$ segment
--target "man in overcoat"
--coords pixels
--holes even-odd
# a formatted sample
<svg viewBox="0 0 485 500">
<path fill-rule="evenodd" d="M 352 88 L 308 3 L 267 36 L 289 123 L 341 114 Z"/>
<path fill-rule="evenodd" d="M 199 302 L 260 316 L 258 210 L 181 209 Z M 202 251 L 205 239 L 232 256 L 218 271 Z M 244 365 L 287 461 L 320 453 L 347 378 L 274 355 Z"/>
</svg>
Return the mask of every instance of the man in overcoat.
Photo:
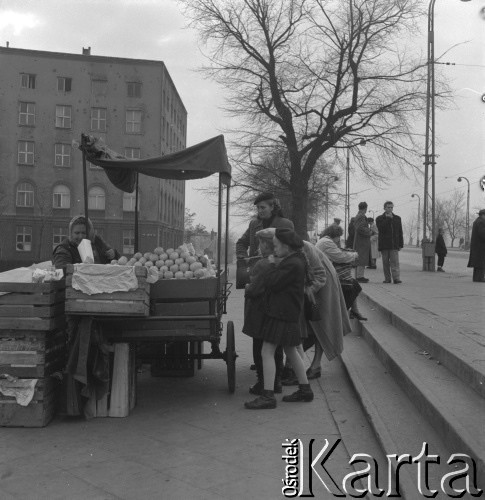
<svg viewBox="0 0 485 500">
<path fill-rule="evenodd" d="M 473 282 L 485 282 L 485 209 L 481 209 L 478 213 L 478 218 L 473 222 L 470 244 L 470 253 L 468 267 L 473 267 Z"/>
<path fill-rule="evenodd" d="M 393 213 L 393 202 L 387 200 L 384 205 L 384 213 L 376 218 L 376 223 L 378 230 L 378 249 L 381 253 L 383 265 L 384 276 L 385 278 L 384 283 L 391 283 L 391 277 L 395 284 L 403 283 L 400 279 L 399 254 L 400 249 L 403 248 L 403 234 L 401 218 Z"/>
<path fill-rule="evenodd" d="M 368 204 L 365 202 L 360 202 L 358 206 L 359 210 L 357 214 L 353 219 L 354 235 L 354 239 L 352 248 L 360 255 L 356 262 L 357 265 L 355 277 L 358 282 L 366 283 L 370 280 L 364 277 L 365 268 L 369 263 L 371 248 L 371 244 L 370 239 L 373 233 L 369 226 L 366 215 Z"/>
</svg>

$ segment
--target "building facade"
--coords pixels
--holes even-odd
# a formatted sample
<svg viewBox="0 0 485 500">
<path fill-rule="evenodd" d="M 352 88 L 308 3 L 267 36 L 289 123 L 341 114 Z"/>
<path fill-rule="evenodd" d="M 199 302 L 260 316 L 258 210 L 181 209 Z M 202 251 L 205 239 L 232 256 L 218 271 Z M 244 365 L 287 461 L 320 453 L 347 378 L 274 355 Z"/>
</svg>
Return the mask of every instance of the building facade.
<svg viewBox="0 0 485 500">
<path fill-rule="evenodd" d="M 82 154 L 77 147 L 82 133 L 100 137 L 108 147 L 130 158 L 150 158 L 186 148 L 187 113 L 173 82 L 163 62 L 157 61 L 94 56 L 85 48 L 81 55 L 0 47 L 0 270 L 50 259 L 53 248 L 67 235 L 70 218 L 84 213 Z M 149 252 L 157 246 L 167 247 L 180 244 L 183 238 L 185 181 L 163 180 L 139 176 L 139 250 Z M 98 234 L 123 254 L 133 254 L 135 194 L 124 193 L 112 186 L 103 169 L 88 163 L 87 176 L 89 213 Z"/>
</svg>

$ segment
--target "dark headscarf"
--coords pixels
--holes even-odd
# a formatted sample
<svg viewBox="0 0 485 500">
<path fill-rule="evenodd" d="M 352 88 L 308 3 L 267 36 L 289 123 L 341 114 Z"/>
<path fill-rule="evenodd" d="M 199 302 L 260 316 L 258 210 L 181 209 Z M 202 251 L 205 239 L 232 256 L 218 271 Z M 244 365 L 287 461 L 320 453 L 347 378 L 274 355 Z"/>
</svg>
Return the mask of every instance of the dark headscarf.
<svg viewBox="0 0 485 500">
<path fill-rule="evenodd" d="M 301 249 L 304 245 L 303 241 L 293 230 L 286 228 L 276 228 L 275 233 L 275 237 L 281 242 L 287 245 L 294 250 Z"/>
</svg>

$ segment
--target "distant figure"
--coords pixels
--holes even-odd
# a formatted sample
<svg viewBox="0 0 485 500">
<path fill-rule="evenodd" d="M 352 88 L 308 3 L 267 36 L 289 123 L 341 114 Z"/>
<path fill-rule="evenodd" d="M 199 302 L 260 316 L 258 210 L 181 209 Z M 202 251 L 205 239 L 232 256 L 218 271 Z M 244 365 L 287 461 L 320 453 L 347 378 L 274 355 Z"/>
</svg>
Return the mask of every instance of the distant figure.
<svg viewBox="0 0 485 500">
<path fill-rule="evenodd" d="M 443 236 L 444 232 L 444 228 L 439 228 L 435 246 L 435 252 L 438 256 L 438 265 L 437 272 L 444 272 L 443 267 L 445 258 L 447 254 L 447 250 Z"/>
<path fill-rule="evenodd" d="M 473 222 L 470 244 L 470 253 L 468 267 L 473 267 L 473 282 L 485 282 L 485 209 L 481 209 L 478 213 L 478 218 Z"/>
<path fill-rule="evenodd" d="M 376 262 L 379 255 L 378 248 L 378 229 L 372 217 L 367 218 L 369 226 L 373 233 L 370 239 L 371 245 L 370 258 L 368 268 L 371 269 L 377 269 Z"/>
<path fill-rule="evenodd" d="M 338 226 L 340 225 L 341 221 L 341 219 L 339 218 L 334 218 L 334 224 Z"/>
<path fill-rule="evenodd" d="M 368 265 L 370 257 L 370 239 L 373 233 L 369 226 L 365 215 L 367 211 L 368 206 L 366 202 L 361 202 L 358 206 L 359 210 L 356 216 L 352 219 L 354 231 L 353 249 L 359 254 L 359 256 L 356 262 L 357 265 L 355 275 L 356 280 L 361 283 L 366 283 L 370 280 L 364 276 L 365 266 Z"/>
<path fill-rule="evenodd" d="M 386 201 L 384 205 L 384 213 L 376 218 L 376 224 L 379 232 L 378 237 L 378 249 L 381 253 L 383 264 L 384 277 L 385 277 L 384 283 L 391 283 L 391 277 L 395 285 L 403 282 L 400 279 L 399 254 L 400 249 L 403 248 L 403 234 L 401 218 L 393 213 L 394 204 L 390 201 Z"/>
</svg>

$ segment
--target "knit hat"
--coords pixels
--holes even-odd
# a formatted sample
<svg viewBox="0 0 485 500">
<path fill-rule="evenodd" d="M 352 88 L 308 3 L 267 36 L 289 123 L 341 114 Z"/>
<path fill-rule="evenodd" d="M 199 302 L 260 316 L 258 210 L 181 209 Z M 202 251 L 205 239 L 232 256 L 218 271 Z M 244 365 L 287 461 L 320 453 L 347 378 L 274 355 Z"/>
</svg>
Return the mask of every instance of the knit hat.
<svg viewBox="0 0 485 500">
<path fill-rule="evenodd" d="M 304 244 L 302 239 L 292 230 L 288 228 L 276 228 L 275 233 L 275 237 L 281 242 L 287 245 L 293 249 L 297 249 L 302 248 Z"/>
<path fill-rule="evenodd" d="M 275 195 L 273 193 L 267 192 L 263 192 L 257 196 L 254 202 L 254 205 L 256 205 L 261 202 L 264 201 L 274 200 L 275 199 Z"/>
</svg>

